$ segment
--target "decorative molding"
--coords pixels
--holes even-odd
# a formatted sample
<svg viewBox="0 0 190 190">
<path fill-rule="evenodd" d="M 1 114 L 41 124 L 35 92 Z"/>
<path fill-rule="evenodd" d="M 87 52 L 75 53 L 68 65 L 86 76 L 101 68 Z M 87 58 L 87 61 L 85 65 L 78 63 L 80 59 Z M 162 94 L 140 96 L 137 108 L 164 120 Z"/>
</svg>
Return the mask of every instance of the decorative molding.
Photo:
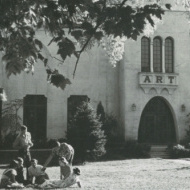
<svg viewBox="0 0 190 190">
<path fill-rule="evenodd" d="M 170 95 L 174 93 L 178 86 L 178 74 L 176 73 L 148 73 L 140 72 L 139 75 L 139 84 L 140 86 L 143 90 L 145 94 L 149 94 L 152 89 L 154 89 L 155 90 L 157 94 L 161 94 L 164 89 L 167 90 Z"/>
</svg>

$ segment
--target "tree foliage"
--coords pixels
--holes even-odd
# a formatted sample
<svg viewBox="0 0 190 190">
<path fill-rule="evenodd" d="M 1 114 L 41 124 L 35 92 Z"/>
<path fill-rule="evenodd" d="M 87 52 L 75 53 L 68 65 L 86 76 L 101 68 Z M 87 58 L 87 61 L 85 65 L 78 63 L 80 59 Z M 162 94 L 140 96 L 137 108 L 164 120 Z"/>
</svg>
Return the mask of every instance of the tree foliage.
<svg viewBox="0 0 190 190">
<path fill-rule="evenodd" d="M 67 134 L 67 138 L 70 144 L 74 147 L 75 151 L 75 159 L 81 160 L 83 162 L 89 159 L 96 159 L 102 156 L 106 153 L 105 147 L 106 141 L 106 135 L 105 137 L 104 132 L 102 129 L 102 124 L 97 116 L 96 112 L 91 106 L 89 102 L 83 102 L 77 109 L 77 111 L 74 117 L 70 123 L 68 127 Z"/>
<path fill-rule="evenodd" d="M 97 111 L 96 109 L 97 115 L 99 118 L 100 122 L 104 123 L 105 119 L 105 113 L 104 108 L 101 102 L 102 101 L 100 101 L 97 106 Z"/>
<path fill-rule="evenodd" d="M 8 148 L 12 148 L 12 144 L 15 139 L 17 135 L 19 130 L 22 123 L 22 119 L 19 115 L 18 113 L 20 109 L 23 105 L 23 100 L 19 99 L 14 99 L 16 100 L 12 100 L 9 102 L 4 104 L 2 111 L 1 128 L 2 142 L 0 142 L 4 144 L 0 144 L 3 146 Z"/>
<path fill-rule="evenodd" d="M 38 60 L 42 60 L 49 76 L 48 70 L 54 70 L 49 67 L 47 58 L 43 56 L 41 52 L 43 47 L 43 45 L 39 38 L 36 37 L 37 29 L 42 29 L 50 34 L 52 38 L 49 44 L 53 42 L 57 43 L 58 49 L 57 54 L 64 60 L 72 55 L 76 57 L 75 69 L 73 75 L 75 75 L 76 68 L 82 52 L 86 50 L 89 46 L 93 46 L 95 42 L 101 41 L 104 36 L 125 37 L 136 40 L 138 35 L 142 34 L 147 20 L 154 27 L 154 21 L 151 16 L 154 16 L 160 19 L 162 18 L 163 10 L 156 4 L 152 4 L 139 7 L 135 7 L 128 5 L 126 0 L 115 1 L 105 0 L 0 0 L 0 50 L 3 54 L 3 60 L 6 64 L 6 68 L 7 76 L 19 74 L 23 71 L 30 72 L 34 72 L 34 65 Z M 51 77 L 51 81 L 54 85 L 63 89 L 62 83 L 70 84 L 64 81 L 67 79 L 59 74 L 60 83 L 55 82 L 54 77 Z M 77 50 L 75 40 L 79 43 L 81 48 Z M 73 39 L 74 36 L 75 42 Z"/>
</svg>

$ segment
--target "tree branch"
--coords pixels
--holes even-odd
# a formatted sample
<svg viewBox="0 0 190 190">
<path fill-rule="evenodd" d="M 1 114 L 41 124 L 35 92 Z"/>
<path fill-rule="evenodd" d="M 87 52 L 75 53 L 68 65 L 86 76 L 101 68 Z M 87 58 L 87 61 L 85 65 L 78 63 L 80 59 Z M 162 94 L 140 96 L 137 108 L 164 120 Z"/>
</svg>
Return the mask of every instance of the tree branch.
<svg viewBox="0 0 190 190">
<path fill-rule="evenodd" d="M 75 62 L 75 66 L 73 74 L 73 79 L 75 76 L 76 70 L 80 57 L 81 53 L 83 52 L 90 41 L 94 34 L 93 32 L 92 35 L 91 35 L 83 46 L 81 50 L 79 52 L 76 63 Z M 96 31 L 101 24 L 99 24 L 94 28 L 94 32 L 96 32 Z"/>
<path fill-rule="evenodd" d="M 124 1 L 120 4 L 120 8 L 128 1 L 126 0 L 122 0 Z"/>
<path fill-rule="evenodd" d="M 83 46 L 81 50 L 79 52 L 76 63 L 75 62 L 75 67 L 73 73 L 73 77 L 74 79 L 75 75 L 77 67 L 80 57 L 80 56 L 85 49 L 88 44 L 96 31 L 98 28 L 98 26 L 99 28 L 102 23 L 97 23 L 96 27 L 94 29 L 94 33 L 91 35 Z M 106 1 L 108 0 L 104 0 L 102 12 L 105 10 L 106 6 Z M 123 0 L 125 1 L 127 0 Z"/>
<path fill-rule="evenodd" d="M 51 55 L 50 55 L 52 58 L 57 60 L 63 63 L 64 63 L 64 61 L 57 58 Z"/>
</svg>

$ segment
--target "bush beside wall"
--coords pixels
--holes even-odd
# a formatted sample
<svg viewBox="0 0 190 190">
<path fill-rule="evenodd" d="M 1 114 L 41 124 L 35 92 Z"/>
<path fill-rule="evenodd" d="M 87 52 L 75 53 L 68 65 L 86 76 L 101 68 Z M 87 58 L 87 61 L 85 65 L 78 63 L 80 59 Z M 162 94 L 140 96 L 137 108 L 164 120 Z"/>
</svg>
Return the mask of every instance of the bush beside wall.
<svg viewBox="0 0 190 190">
<path fill-rule="evenodd" d="M 170 152 L 172 158 L 189 158 L 190 156 L 190 149 L 185 147 L 185 146 L 178 144 L 169 148 Z"/>
</svg>

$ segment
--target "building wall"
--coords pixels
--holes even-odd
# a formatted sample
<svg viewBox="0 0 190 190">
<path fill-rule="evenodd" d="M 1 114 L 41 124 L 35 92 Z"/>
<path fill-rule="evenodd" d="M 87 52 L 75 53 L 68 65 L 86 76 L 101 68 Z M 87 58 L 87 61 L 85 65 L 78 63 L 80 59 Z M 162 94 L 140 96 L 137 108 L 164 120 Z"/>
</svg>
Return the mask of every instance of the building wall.
<svg viewBox="0 0 190 190">
<path fill-rule="evenodd" d="M 106 113 L 114 114 L 117 118 L 118 116 L 118 68 L 112 68 L 111 64 L 108 63 L 108 59 L 105 55 L 105 51 L 99 47 L 94 47 L 93 49 L 83 53 L 77 67 L 76 74 L 73 80 L 73 74 L 76 58 L 74 57 L 68 58 L 63 64 L 50 56 L 50 51 L 52 56 L 62 60 L 57 54 L 57 46 L 53 43 L 45 49 L 42 53 L 48 57 L 50 66 L 53 70 L 58 68 L 59 72 L 71 80 L 72 84 L 67 86 L 64 91 L 48 83 L 46 79 L 47 77 L 43 63 L 39 61 L 35 66 L 35 70 L 34 74 L 22 72 L 21 74 L 16 76 L 12 75 L 7 79 L 5 72 L 5 65 L 1 64 L 0 79 L 0 86 L 5 89 L 7 95 L 8 101 L 16 99 L 23 99 L 27 95 L 45 95 L 47 98 L 47 138 L 58 138 L 65 137 L 65 132 L 67 129 L 67 99 L 72 95 L 87 95 L 90 99 L 93 107 L 96 109 L 99 102 L 101 101 Z M 50 42 L 50 37 L 41 31 L 38 31 L 38 35 L 44 44 L 46 45 Z M 22 108 L 19 112 L 22 118 L 23 116 Z"/>
<path fill-rule="evenodd" d="M 169 105 L 170 108 L 173 113 L 177 135 L 177 141 L 183 139 L 186 133 L 185 131 L 188 127 L 187 123 L 186 125 L 187 118 L 186 114 L 190 112 L 189 97 L 190 99 L 190 88 L 187 81 L 189 81 L 190 61 L 190 41 L 188 21 L 188 17 L 185 12 L 177 11 L 166 11 L 163 20 L 163 24 L 159 25 L 153 36 L 149 36 L 153 39 L 155 36 L 159 36 L 164 39 L 169 36 L 173 37 L 174 41 L 174 71 L 179 74 L 178 83 L 177 89 L 170 95 L 166 89 L 160 92 L 151 90 L 146 94 L 140 86 L 139 83 L 138 73 L 141 72 L 141 36 L 137 41 L 127 40 L 125 48 L 124 63 L 124 72 L 123 77 L 124 81 L 120 81 L 121 87 L 124 94 L 120 105 L 125 104 L 122 109 L 123 113 L 123 122 L 125 126 L 125 138 L 128 140 L 132 139 L 137 141 L 138 137 L 138 132 L 141 115 L 144 108 L 150 99 L 154 97 L 159 96 L 163 97 Z M 131 106 L 133 103 L 136 104 L 136 111 L 132 111 Z M 181 106 L 183 103 L 186 107 L 186 109 L 183 113 L 181 110 Z M 120 73 L 123 72 L 121 68 Z"/>
<path fill-rule="evenodd" d="M 159 25 L 156 31 L 151 37 L 152 39 L 156 36 L 160 36 L 164 39 L 169 36 L 173 37 L 174 41 L 174 61 L 175 73 L 179 73 L 178 80 L 178 85 L 175 91 L 171 94 L 166 90 L 161 91 L 151 90 L 147 93 L 142 89 L 139 83 L 139 74 L 141 71 L 141 35 L 137 41 L 127 40 L 125 46 L 124 59 L 114 68 L 110 65 L 104 50 L 100 47 L 95 47 L 83 53 L 77 67 L 76 73 L 73 80 L 73 74 L 76 58 L 74 57 L 67 58 L 63 64 L 51 57 L 61 59 L 57 54 L 57 46 L 53 43 L 49 46 L 47 46 L 50 40 L 49 36 L 44 34 L 42 31 L 38 31 L 38 35 L 46 47 L 42 54 L 48 57 L 48 63 L 52 69 L 57 69 L 65 76 L 71 80 L 72 84 L 67 86 L 64 91 L 48 83 L 46 79 L 47 75 L 43 63 L 39 61 L 35 66 L 35 70 L 34 75 L 23 72 L 16 76 L 12 75 L 8 80 L 5 71 L 5 65 L 1 63 L 0 76 L 0 86 L 5 89 L 7 95 L 8 101 L 16 99 L 22 99 L 27 95 L 45 95 L 47 98 L 47 138 L 58 138 L 65 137 L 65 132 L 67 129 L 67 100 L 72 95 L 88 95 L 95 110 L 100 100 L 102 102 L 106 113 L 114 114 L 119 120 L 121 127 L 121 133 L 124 134 L 126 140 L 137 140 L 140 120 L 142 112 L 149 100 L 155 97 L 159 96 L 164 98 L 171 110 L 174 118 L 177 138 L 178 141 L 184 138 L 186 133 L 185 130 L 189 127 L 186 123 L 187 119 L 186 115 L 190 112 L 190 107 L 189 103 L 190 95 L 190 88 L 188 84 L 189 79 L 190 61 L 190 42 L 188 20 L 188 16 L 184 11 L 166 11 L 163 20 L 163 24 Z M 186 109 L 183 113 L 180 106 L 184 104 Z M 132 111 L 132 104 L 136 104 L 136 110 Z M 23 117 L 23 109 L 18 113 Z M 168 2 L 162 1 L 163 5 Z"/>
</svg>

